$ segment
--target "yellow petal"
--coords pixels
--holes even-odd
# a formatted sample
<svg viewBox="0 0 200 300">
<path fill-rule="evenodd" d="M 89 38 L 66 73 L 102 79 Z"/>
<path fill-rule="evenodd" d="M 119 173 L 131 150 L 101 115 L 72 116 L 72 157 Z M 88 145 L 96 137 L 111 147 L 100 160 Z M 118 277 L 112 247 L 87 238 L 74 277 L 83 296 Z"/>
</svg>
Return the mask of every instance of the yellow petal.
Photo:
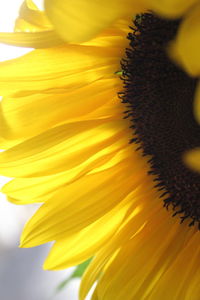
<svg viewBox="0 0 200 300">
<path fill-rule="evenodd" d="M 67 0 L 45 0 L 45 6 L 47 15 L 54 26 L 56 30 L 65 41 L 70 42 L 82 42 L 88 40 L 92 38 L 97 34 L 116 20 L 126 15 L 133 16 L 133 14 L 143 9 L 142 1 L 132 0 L 109 0 L 111 1 L 103 0 L 75 0 L 71 1 Z"/>
<path fill-rule="evenodd" d="M 0 149 L 7 149 L 13 147 L 23 141 L 23 139 L 21 139 L 9 140 L 2 137 L 0 137 Z"/>
<path fill-rule="evenodd" d="M 44 49 L 37 49 L 19 58 L 0 63 L 0 85 L 1 95 L 11 94 L 20 90 L 25 91 L 36 91 L 64 87 L 68 89 L 83 86 L 100 78 L 110 78 L 120 67 L 120 56 L 123 49 L 113 48 L 106 49 L 103 47 L 71 45 L 64 45 L 59 47 Z M 27 66 L 31 66 L 28 70 Z"/>
<path fill-rule="evenodd" d="M 165 291 L 166 299 L 198 299 L 200 291 L 199 283 L 191 293 L 191 288 L 194 284 L 197 278 L 199 279 L 197 273 L 199 270 L 198 266 L 200 249 L 199 244 L 199 237 L 198 232 L 194 232 L 190 239 L 183 237 L 184 230 L 183 232 L 180 232 L 180 237 L 177 234 L 177 239 L 173 242 L 174 246 L 177 243 L 176 247 L 171 247 L 173 252 L 178 244 L 179 248 L 176 259 L 173 259 L 172 263 L 168 265 L 165 271 L 160 278 L 159 283 L 154 288 L 149 298 L 150 300 L 157 299 L 161 299 L 163 295 L 163 291 L 166 289 L 166 285 L 169 285 L 169 288 Z M 170 248 L 168 253 L 166 250 L 166 255 L 170 253 L 169 257 L 171 257 Z M 170 262 L 166 261 L 165 265 Z M 185 232 L 185 236 L 189 235 Z M 182 241 L 182 248 L 180 246 Z M 192 257 L 190 256 L 192 252 Z M 180 240 L 181 236 L 181 242 Z"/>
<path fill-rule="evenodd" d="M 131 192 L 134 183 L 130 179 L 130 168 L 128 168 L 128 160 L 127 160 L 107 170 L 97 173 L 88 175 L 59 190 L 53 198 L 49 200 L 43 205 L 39 209 L 26 226 L 22 236 L 22 246 L 30 247 L 50 241 L 64 238 L 68 235 L 78 232 L 91 224 L 110 211 L 126 197 Z"/>
<path fill-rule="evenodd" d="M 34 32 L 35 31 L 49 29 L 47 30 L 53 29 L 52 26 L 44 12 L 39 10 L 32 0 L 25 0 L 21 6 L 19 12 L 19 16 L 16 21 L 15 26 L 15 31 L 30 31 Z M 26 25 L 26 26 L 23 25 L 27 24 Z"/>
<path fill-rule="evenodd" d="M 33 32 L 44 31 L 44 28 L 41 27 L 34 24 L 32 24 L 24 20 L 24 19 L 19 18 L 15 21 L 15 25 L 14 32 Z"/>
<path fill-rule="evenodd" d="M 115 165 L 118 163 L 121 156 L 119 158 L 119 153 L 121 149 L 127 145 L 127 137 L 125 136 L 114 143 L 110 146 L 106 147 L 102 150 L 96 153 L 87 160 L 81 164 L 74 168 L 60 173 L 47 176 L 30 178 L 18 178 L 13 180 L 9 182 L 2 188 L 2 192 L 9 196 L 11 202 L 18 204 L 24 204 L 36 202 L 44 202 L 48 199 L 52 198 L 56 191 L 64 185 L 68 184 L 84 176 L 90 172 L 100 167 L 104 170 L 108 168 L 107 163 Z M 111 165 L 108 166 L 111 167 Z"/>
<path fill-rule="evenodd" d="M 84 45 L 72 45 L 66 44 L 58 47 L 45 49 L 38 49 L 20 58 L 5 62 L 0 64 L 0 85 L 1 95 L 11 94 L 20 91 L 37 91 L 49 89 L 65 87 L 69 91 L 72 87 L 75 88 L 86 85 L 101 78 L 110 78 L 116 71 L 120 69 L 120 60 L 123 55 L 128 41 L 125 37 L 127 32 L 127 20 L 122 20 L 106 30 L 105 30 L 103 34 L 97 38 Z M 31 65 L 31 69 L 30 67 L 27 73 L 27 65 Z"/>
<path fill-rule="evenodd" d="M 166 299 L 184 299 L 185 292 L 181 293 L 185 287 L 185 282 L 187 289 L 194 271 L 198 270 L 199 240 L 198 232 L 194 229 L 189 229 L 187 224 L 181 227 L 178 223 L 178 219 L 174 218 L 170 218 L 166 211 L 165 212 L 160 204 L 160 209 L 152 214 L 145 222 L 146 224 L 134 236 L 132 225 L 129 229 L 132 234 L 126 240 L 122 238 L 119 246 L 119 250 L 111 257 L 106 266 L 99 270 L 101 272 L 97 287 L 99 297 L 106 300 L 113 299 L 119 300 L 124 299 L 130 300 L 135 299 L 161 299 L 163 294 L 164 289 L 170 280 L 172 288 L 165 291 Z M 194 253 L 194 257 L 190 259 L 190 253 Z M 187 259 L 184 265 L 183 263 L 185 256 Z M 88 275 L 92 268 L 87 269 Z M 176 297 L 173 298 L 173 295 L 180 295 Z M 101 249 L 106 253 L 106 249 Z M 152 295 L 152 291 L 157 293 Z M 158 204 L 155 202 L 153 207 Z M 173 276 L 170 275 L 172 270 Z M 165 239 L 161 238 L 165 235 Z M 145 199 L 148 201 L 151 199 Z M 101 262 L 104 264 L 104 260 Z"/>
<path fill-rule="evenodd" d="M 196 3 L 199 1 L 197 0 L 145 0 L 145 4 L 146 4 L 148 8 L 159 14 L 169 17 L 179 17 L 182 15 L 191 7 Z"/>
<path fill-rule="evenodd" d="M 80 300 L 84 300 L 89 291 L 93 285 L 98 279 L 99 275 L 103 273 L 105 265 L 110 261 L 115 254 L 121 247 L 123 244 L 125 246 L 127 242 L 134 237 L 135 233 L 141 229 L 144 224 L 150 218 L 151 212 L 155 212 L 155 208 L 159 203 L 155 193 L 148 193 L 147 190 L 152 190 L 152 181 L 148 189 L 149 183 L 145 182 L 147 178 L 143 179 L 140 188 L 135 190 L 128 196 L 133 206 L 130 209 L 131 214 L 125 218 L 122 225 L 119 229 L 116 235 L 112 237 L 98 253 L 97 253 L 84 274 L 81 284 L 80 291 Z M 148 198 L 145 206 L 141 210 L 140 199 Z M 110 297 L 110 299 L 115 299 L 115 297 Z M 157 207 L 156 214 L 159 212 Z"/>
<path fill-rule="evenodd" d="M 117 207 L 107 214 L 81 231 L 64 238 L 56 242 L 51 251 L 44 265 L 44 269 L 52 269 L 57 270 L 67 268 L 78 264 L 93 256 L 114 234 L 119 227 L 122 220 L 130 205 L 130 203 L 128 204 L 118 205 Z"/>
<path fill-rule="evenodd" d="M 63 43 L 59 36 L 58 36 L 54 30 L 49 30 L 51 31 L 31 32 L 16 32 L 12 33 L 10 32 L 4 33 L 0 33 L 0 43 L 4 43 L 10 45 L 31 48 L 46 48 L 55 46 Z"/>
<path fill-rule="evenodd" d="M 19 97 L 5 97 L 0 103 L 0 136 L 9 139 L 29 138 L 62 123 L 68 123 L 83 120 L 88 120 L 97 117 L 97 115 L 93 116 L 96 110 L 99 109 L 112 101 L 116 101 L 116 106 L 118 106 L 117 99 L 116 100 L 117 94 L 120 90 L 118 83 L 118 78 L 99 80 L 80 88 L 77 86 L 76 90 L 70 91 L 64 90 L 43 94 L 35 94 Z M 104 118 L 108 116 L 105 108 L 105 115 L 101 114 L 99 118 Z M 115 115 L 115 109 L 113 109 L 112 114 Z"/>
<path fill-rule="evenodd" d="M 0 42 L 5 44 L 23 47 L 38 48 L 46 48 L 54 46 L 63 43 L 61 39 L 54 30 L 51 24 L 48 20 L 44 12 L 39 10 L 34 4 L 31 0 L 26 0 L 22 5 L 19 12 L 19 16 L 16 21 L 15 28 L 15 32 L 13 33 L 7 32 L 9 33 L 0 33 Z"/>
<path fill-rule="evenodd" d="M 194 7 L 185 17 L 182 22 L 179 28 L 177 36 L 175 40 L 171 45 L 169 51 L 171 52 L 171 56 L 175 58 L 185 69 L 187 72 L 193 76 L 200 76 L 200 4 Z"/>
<path fill-rule="evenodd" d="M 195 148 L 197 149 L 192 150 L 185 154 L 185 161 L 188 165 L 189 166 L 194 170 L 200 172 L 200 148 Z"/>
<path fill-rule="evenodd" d="M 33 0 L 24 0 L 23 4 L 22 5 L 23 7 L 24 3 L 28 8 L 36 10 L 38 10 L 38 8 L 36 4 Z"/>
<path fill-rule="evenodd" d="M 0 166 L 1 174 L 10 177 L 33 177 L 49 175 L 68 170 L 80 164 L 89 158 L 93 154 L 110 145 L 124 134 L 127 123 L 122 121 L 97 120 L 79 122 L 70 124 L 61 125 L 28 140 L 4 152 L 0 153 Z"/>
</svg>

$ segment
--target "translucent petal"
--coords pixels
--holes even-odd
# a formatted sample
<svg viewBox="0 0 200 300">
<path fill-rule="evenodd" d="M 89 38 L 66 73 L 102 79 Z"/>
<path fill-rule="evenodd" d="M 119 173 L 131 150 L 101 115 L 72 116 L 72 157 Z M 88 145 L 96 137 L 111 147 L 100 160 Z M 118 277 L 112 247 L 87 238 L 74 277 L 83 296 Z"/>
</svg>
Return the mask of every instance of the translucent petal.
<svg viewBox="0 0 200 300">
<path fill-rule="evenodd" d="M 73 123 L 59 126 L 49 130 L 18 145 L 4 152 L 0 153 L 0 166 L 1 174 L 10 177 L 33 177 L 44 176 L 58 173 L 76 167 L 94 154 L 115 142 L 118 138 L 123 136 L 127 125 L 122 121 L 116 121 L 94 120 L 90 121 L 77 122 L 75 127 Z"/>
<path fill-rule="evenodd" d="M 200 76 L 200 4 L 198 4 L 186 15 L 181 24 L 176 38 L 174 42 L 171 45 L 169 50 L 171 54 L 171 56 L 175 58 L 185 69 L 190 75 L 195 76 Z"/>
<path fill-rule="evenodd" d="M 49 21 L 44 11 L 40 11 L 37 7 L 32 0 L 25 0 L 21 6 L 19 11 L 19 15 L 16 21 L 15 26 L 15 31 L 30 31 L 34 32 L 40 30 L 48 30 L 53 29 L 52 25 Z M 26 26 L 23 25 L 27 24 L 26 25 Z"/>
<path fill-rule="evenodd" d="M 78 232 L 94 222 L 107 213 L 124 199 L 129 194 L 133 187 L 133 184 L 129 177 L 130 170 L 126 161 L 122 162 L 112 168 L 94 174 L 90 174 L 60 190 L 53 198 L 49 200 L 39 209 L 26 226 L 23 234 L 22 235 L 22 245 L 26 247 L 31 247 L 52 240 L 58 240 L 76 232 Z"/>
<path fill-rule="evenodd" d="M 42 91 L 48 89 L 59 88 L 64 87 L 68 89 L 83 86 L 96 80 L 102 78 L 110 78 L 120 67 L 120 56 L 122 52 L 122 49 L 116 48 L 109 48 L 93 46 L 67 45 L 62 45 L 62 46 L 45 49 L 37 49 L 19 58 L 0 63 L 0 85 L 1 95 L 5 95 L 15 93 L 19 91 Z M 30 66 L 28 70 L 26 66 Z"/>
<path fill-rule="evenodd" d="M 196 148 L 196 149 L 190 151 L 186 153 L 184 157 L 185 161 L 188 165 L 189 166 L 193 169 L 199 172 L 200 172 L 200 148 Z"/>
<path fill-rule="evenodd" d="M 47 176 L 40 177 L 26 178 L 16 178 L 8 183 L 3 187 L 2 192 L 9 196 L 10 201 L 16 204 L 26 204 L 36 202 L 45 202 L 47 199 L 52 198 L 56 191 L 64 185 L 71 183 L 76 180 L 81 178 L 90 172 L 95 170 L 101 167 L 101 170 L 105 170 L 108 166 L 108 162 L 111 168 L 111 164 L 116 165 L 123 158 L 119 157 L 119 151 L 121 151 L 123 147 L 126 147 L 127 143 L 127 135 L 114 143 L 110 146 L 106 147 L 102 150 L 99 151 L 87 159 L 86 161 L 74 168 L 60 173 Z M 132 151 L 132 149 L 129 150 Z"/>
<path fill-rule="evenodd" d="M 145 0 L 145 4 L 146 4 L 148 8 L 154 11 L 159 14 L 169 17 L 179 17 L 183 15 L 191 7 L 196 3 L 199 1 L 197 0 Z"/>
<path fill-rule="evenodd" d="M 23 47 L 32 48 L 46 48 L 55 46 L 63 43 L 59 36 L 58 36 L 54 30 L 50 30 L 52 31 L 26 32 L 13 32 L 15 33 L 10 32 L 4 33 L 0 33 L 0 43 L 4 43 L 10 45 Z"/>
<path fill-rule="evenodd" d="M 93 256 L 112 236 L 119 227 L 126 212 L 128 208 L 128 204 L 124 204 L 118 206 L 110 212 L 92 224 L 81 231 L 75 234 L 70 235 L 67 237 L 59 241 L 57 241 L 51 250 L 50 254 L 45 262 L 44 268 L 57 270 L 66 268 L 70 266 L 76 265 L 85 260 Z"/>
<path fill-rule="evenodd" d="M 111 79 L 99 80 L 87 85 L 83 87 L 77 88 L 72 91 L 62 90 L 56 92 L 52 91 L 48 93 L 26 95 L 11 97 L 5 97 L 0 103 L 0 136 L 9 139 L 29 138 L 59 124 L 64 123 L 76 122 L 77 121 L 98 118 L 107 118 L 110 112 L 105 108 L 109 108 L 109 104 L 112 104 L 113 109 L 112 111 L 113 119 L 116 115 L 116 110 L 113 104 L 116 101 L 116 107 L 120 106 L 121 110 L 123 110 L 117 98 L 117 94 L 120 90 L 120 86 L 118 83 L 118 77 Z M 95 111 L 102 108 L 102 113 L 99 113 L 99 117 Z M 105 112 L 103 114 L 103 107 Z M 121 113 L 119 117 L 122 117 Z"/>
<path fill-rule="evenodd" d="M 64 40 L 68 42 L 82 42 L 88 40 L 92 38 L 97 34 L 116 20 L 126 15 L 133 16 L 133 14 L 143 9 L 142 1 L 130 0 L 109 0 L 111 1 L 103 0 L 75 0 L 71 1 L 67 0 L 46 0 L 45 3 L 46 11 L 47 15 L 57 31 Z"/>
</svg>

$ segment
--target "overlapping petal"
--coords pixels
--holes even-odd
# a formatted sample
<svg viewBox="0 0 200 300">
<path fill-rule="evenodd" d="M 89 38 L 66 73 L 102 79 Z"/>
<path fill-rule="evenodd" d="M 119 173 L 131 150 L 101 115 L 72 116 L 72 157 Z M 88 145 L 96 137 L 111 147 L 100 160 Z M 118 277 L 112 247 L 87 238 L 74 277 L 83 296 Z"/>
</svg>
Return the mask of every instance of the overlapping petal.
<svg viewBox="0 0 200 300">
<path fill-rule="evenodd" d="M 2 32 L 0 34 L 0 42 L 5 44 L 23 47 L 36 48 L 43 48 L 52 47 L 63 43 L 62 39 L 58 35 L 55 31 L 52 25 L 48 20 L 44 12 L 39 10 L 31 0 L 26 0 L 22 5 L 19 12 L 19 16 L 16 21 L 15 26 L 15 32 L 6 32 L 8 33 Z"/>
<path fill-rule="evenodd" d="M 44 11 L 39 10 L 38 8 L 32 0 L 25 0 L 22 4 L 19 11 L 19 15 L 15 23 L 15 31 L 18 32 L 29 32 L 27 31 L 33 32 L 53 29 L 52 25 L 49 21 Z M 23 25 L 27 24 L 26 25 L 26 26 Z"/>
<path fill-rule="evenodd" d="M 51 251 L 44 265 L 44 269 L 52 269 L 57 270 L 66 268 L 72 265 L 77 265 L 81 261 L 83 261 L 91 257 L 97 253 L 101 247 L 105 245 L 118 229 L 119 225 L 123 220 L 130 204 L 130 202 L 125 204 L 117 206 L 115 208 L 98 220 L 85 228 L 81 231 L 64 238 L 56 242 Z M 102 226 L 104 227 L 105 231 L 102 231 Z"/>
<path fill-rule="evenodd" d="M 110 54 L 105 52 L 103 48 L 99 47 L 81 46 L 72 45 L 67 47 L 63 46 L 48 49 L 48 52 L 44 49 L 34 51 L 29 53 L 24 56 L 14 60 L 1 63 L 0 76 L 0 87 L 2 95 L 14 93 L 20 90 L 23 91 L 36 91 L 34 92 L 50 89 L 53 87 L 70 89 L 77 87 L 83 86 L 90 82 L 94 81 L 103 77 L 105 78 L 114 73 L 118 67 L 119 63 L 118 59 L 119 49 L 111 49 Z M 27 62 L 31 63 L 31 68 L 27 69 Z M 93 56 L 90 55 L 93 50 Z"/>
<path fill-rule="evenodd" d="M 194 170 L 200 172 L 200 148 L 196 148 L 192 150 L 185 154 L 184 159 L 188 166 L 189 166 Z"/>
<path fill-rule="evenodd" d="M 176 18 L 180 17 L 188 11 L 194 4 L 198 3 L 199 0 L 189 0 L 191 1 L 185 0 L 144 0 L 147 7 L 153 11 L 163 16 L 171 18 Z"/>
<path fill-rule="evenodd" d="M 113 143 L 118 137 L 122 137 L 126 128 L 126 123 L 122 121 L 116 121 L 92 120 L 90 121 L 76 122 L 74 127 L 74 123 L 61 125 L 45 132 L 1 153 L 0 156 L 0 166 L 1 174 L 10 177 L 31 177 L 44 176 L 58 173 L 76 166 L 80 164 L 97 152 Z M 80 150 L 80 144 L 82 145 Z"/>
<path fill-rule="evenodd" d="M 200 3 L 192 8 L 185 17 L 182 22 L 178 31 L 177 36 L 175 40 L 172 44 L 170 50 L 172 54 L 171 54 L 185 69 L 190 75 L 195 76 L 200 76 Z"/>
<path fill-rule="evenodd" d="M 10 32 L 4 33 L 0 33 L 0 42 L 9 45 L 31 48 L 41 48 L 52 47 L 63 43 L 63 42 L 59 37 L 54 30 L 48 30 L 50 31 L 32 32 L 16 32 L 14 33 Z"/>
<path fill-rule="evenodd" d="M 112 0 L 108 1 L 104 0 L 95 0 L 91 1 L 87 0 L 75 0 L 72 2 L 68 0 L 46 0 L 45 3 L 46 13 L 48 17 L 54 26 L 56 30 L 65 41 L 70 42 L 83 42 L 92 38 L 105 28 L 118 19 L 127 15 L 132 17 L 134 13 L 141 11 L 144 7 L 142 1 L 132 0 Z"/>
<path fill-rule="evenodd" d="M 175 218 L 168 218 L 167 212 L 163 210 L 159 203 L 156 199 L 156 195 L 147 194 L 143 188 L 143 207 L 141 213 L 136 213 L 129 221 L 124 223 L 120 230 L 104 248 L 99 251 L 86 272 L 83 279 L 80 292 L 80 299 L 83 300 L 96 280 L 99 280 L 95 292 L 97 299 L 115 299 L 119 300 L 123 298 L 128 299 L 143 299 L 147 298 L 152 300 L 161 298 L 164 290 L 167 299 L 180 299 L 186 295 L 186 299 L 194 298 L 198 299 L 199 288 L 198 288 L 195 274 L 199 271 L 196 263 L 198 259 L 199 251 L 199 247 L 195 246 L 199 238 L 198 231 L 190 230 L 187 225 L 180 227 Z M 136 230 L 138 221 L 142 222 L 142 219 L 150 220 L 137 232 L 133 232 L 133 228 Z M 145 197 L 154 202 L 152 208 L 148 206 L 150 203 L 145 201 Z M 188 257 L 187 262 L 183 264 L 184 257 Z M 193 259 L 189 259 L 191 252 L 194 254 Z M 169 283 L 171 288 L 166 289 Z M 161 238 L 165 235 L 165 239 Z"/>
<path fill-rule="evenodd" d="M 59 124 L 91 119 L 98 118 L 98 114 L 97 109 L 99 112 L 99 118 L 108 118 L 109 114 L 108 110 L 110 102 L 116 100 L 117 102 L 117 93 L 120 88 L 119 80 L 116 75 L 116 79 L 101 79 L 80 87 L 70 92 L 67 89 L 51 91 L 48 93 L 42 93 L 11 97 L 8 96 L 3 99 L 0 104 L 0 120 L 1 136 L 10 140 L 31 137 Z M 116 113 L 118 106 L 116 106 L 116 109 L 112 111 L 112 115 L 109 117 L 117 118 L 117 113 Z M 103 113 L 103 108 L 107 113 Z M 86 97 L 82 97 L 83 93 Z M 38 114 L 41 117 L 38 119 Z"/>
<path fill-rule="evenodd" d="M 54 240 L 58 240 L 72 234 L 77 233 L 102 217 L 120 203 L 131 191 L 134 185 L 138 185 L 135 182 L 132 184 L 130 177 L 126 178 L 128 174 L 127 165 L 124 160 L 112 167 L 100 172 L 89 174 L 83 178 L 59 190 L 53 198 L 48 200 L 36 213 L 27 225 L 22 237 L 22 242 L 23 246 L 31 246 Z M 121 186 L 125 181 L 127 179 L 126 185 L 123 190 Z M 57 200 L 57 206 L 54 205 L 55 197 Z M 112 181 L 116 183 L 111 185 Z M 124 173 L 120 173 L 123 169 Z M 112 193 L 113 197 L 109 197 Z"/>
<path fill-rule="evenodd" d="M 76 167 L 66 171 L 51 175 L 47 176 L 38 177 L 20 178 L 16 178 L 11 181 L 4 186 L 2 190 L 9 198 L 13 203 L 18 204 L 25 204 L 35 202 L 45 202 L 47 199 L 52 198 L 56 191 L 60 188 L 67 184 L 69 184 L 76 180 L 81 178 L 92 171 L 92 170 L 96 170 L 101 167 L 102 171 L 111 166 L 112 162 L 115 163 L 118 161 L 118 157 L 122 149 L 127 146 L 127 136 L 117 139 L 112 145 L 111 145 L 99 151 L 85 161 L 81 164 Z"/>
</svg>

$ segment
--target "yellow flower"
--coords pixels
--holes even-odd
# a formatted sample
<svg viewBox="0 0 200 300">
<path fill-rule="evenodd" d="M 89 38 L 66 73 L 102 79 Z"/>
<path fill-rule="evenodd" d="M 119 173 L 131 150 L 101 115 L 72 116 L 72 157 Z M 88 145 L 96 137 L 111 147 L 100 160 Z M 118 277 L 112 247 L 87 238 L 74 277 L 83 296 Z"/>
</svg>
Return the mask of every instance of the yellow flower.
<svg viewBox="0 0 200 300">
<path fill-rule="evenodd" d="M 126 18 L 118 20 L 111 26 L 106 28 L 96 38 L 81 44 L 63 44 L 57 35 L 57 41 L 60 45 L 55 46 L 52 36 L 56 33 L 42 13 L 27 5 L 23 7 L 28 9 L 25 19 L 21 17 L 17 22 L 21 32 L 5 36 L 6 41 L 20 37 L 23 44 L 46 46 L 37 44 L 38 34 L 45 34 L 50 31 L 52 35 L 48 42 L 52 47 L 35 50 L 20 58 L 2 63 L 0 70 L 0 88 L 3 99 L 0 104 L 1 148 L 8 149 L 0 154 L 0 173 L 14 179 L 2 188 L 9 200 L 17 204 L 43 203 L 36 213 L 26 225 L 21 238 L 21 247 L 31 247 L 51 241 L 55 241 L 50 253 L 44 265 L 45 269 L 61 269 L 78 264 L 93 256 L 92 262 L 83 277 L 79 298 L 83 300 L 93 284 L 97 283 L 92 299 L 105 300 L 161 299 L 180 300 L 199 300 L 200 290 L 199 248 L 200 234 L 198 229 L 200 224 L 199 197 L 200 192 L 199 175 L 188 169 L 183 163 L 182 156 L 188 149 L 199 147 L 199 126 L 193 118 L 192 105 L 197 80 L 189 76 L 171 62 L 165 52 L 166 45 L 175 35 L 180 22 L 176 20 L 168 21 L 147 13 L 137 17 L 133 26 Z M 33 12 L 37 17 L 26 19 Z M 132 25 L 134 29 L 129 29 L 128 25 Z M 24 32 L 30 28 L 32 32 Z"/>
</svg>

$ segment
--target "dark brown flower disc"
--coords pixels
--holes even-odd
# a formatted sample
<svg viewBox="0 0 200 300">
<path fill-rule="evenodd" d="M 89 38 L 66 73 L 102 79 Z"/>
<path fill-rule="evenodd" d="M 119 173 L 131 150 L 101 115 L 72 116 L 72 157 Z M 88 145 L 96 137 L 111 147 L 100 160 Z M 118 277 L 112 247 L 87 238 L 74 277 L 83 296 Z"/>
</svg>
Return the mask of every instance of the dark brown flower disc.
<svg viewBox="0 0 200 300">
<path fill-rule="evenodd" d="M 200 175 L 185 166 L 183 160 L 183 154 L 189 150 L 200 146 L 200 127 L 194 118 L 193 111 L 193 101 L 197 82 L 197 78 L 192 78 L 170 60 L 166 52 L 168 43 L 175 37 L 180 21 L 178 20 L 167 20 L 161 19 L 151 13 L 147 13 L 136 17 L 132 31 L 128 36 L 130 43 L 130 47 L 126 51 L 126 57 L 122 62 L 124 90 L 121 96 L 123 102 L 128 107 L 126 113 L 133 123 L 134 137 L 131 142 L 138 143 L 144 154 L 151 157 L 149 161 L 151 172 L 155 177 L 156 188 L 163 191 L 162 198 L 166 207 L 172 206 L 174 210 L 174 215 L 180 214 L 181 222 L 189 217 L 189 225 L 197 225 L 200 229 Z"/>
</svg>

